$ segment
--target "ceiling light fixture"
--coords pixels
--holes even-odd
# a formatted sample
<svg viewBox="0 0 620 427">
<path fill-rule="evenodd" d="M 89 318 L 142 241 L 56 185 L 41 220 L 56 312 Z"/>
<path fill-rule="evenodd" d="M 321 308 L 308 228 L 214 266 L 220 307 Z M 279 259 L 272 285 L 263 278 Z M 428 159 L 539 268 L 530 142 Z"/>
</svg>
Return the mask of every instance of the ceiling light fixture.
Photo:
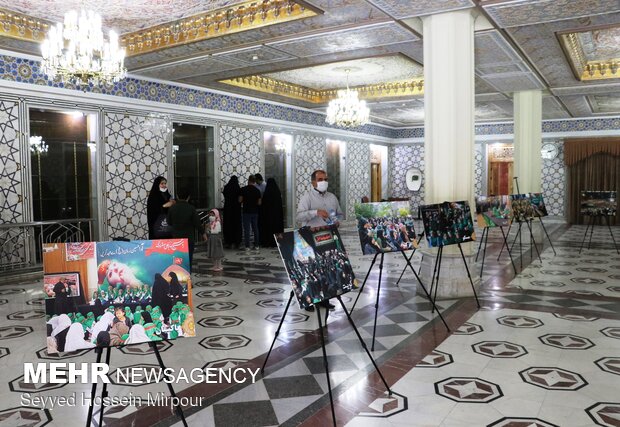
<svg viewBox="0 0 620 427">
<path fill-rule="evenodd" d="M 143 126 L 143 130 L 150 132 L 154 136 L 160 136 L 165 139 L 174 131 L 171 121 L 170 116 L 164 114 L 150 113 L 144 122 Z"/>
<path fill-rule="evenodd" d="M 48 145 L 43 140 L 41 136 L 30 136 L 29 140 L 30 150 L 32 153 L 37 154 L 46 154 L 48 151 Z"/>
<path fill-rule="evenodd" d="M 366 105 L 365 101 L 360 101 L 356 90 L 350 90 L 349 85 L 348 78 L 350 70 L 346 69 L 347 79 L 346 90 L 338 90 L 336 98 L 330 101 L 327 110 L 326 122 L 332 125 L 347 128 L 352 128 L 361 126 L 369 122 L 369 109 Z"/>
<path fill-rule="evenodd" d="M 41 48 L 43 60 L 42 68 L 46 75 L 52 80 L 58 77 L 65 83 L 71 82 L 77 85 L 97 84 L 104 83 L 111 84 L 124 78 L 127 70 L 124 66 L 125 50 L 120 48 L 118 35 L 113 31 L 109 31 L 109 41 L 104 41 L 101 16 L 92 11 L 87 11 L 82 10 L 78 16 L 77 11 L 70 11 L 65 14 L 64 23 L 58 23 L 49 29 L 47 37 L 43 42 Z"/>
</svg>

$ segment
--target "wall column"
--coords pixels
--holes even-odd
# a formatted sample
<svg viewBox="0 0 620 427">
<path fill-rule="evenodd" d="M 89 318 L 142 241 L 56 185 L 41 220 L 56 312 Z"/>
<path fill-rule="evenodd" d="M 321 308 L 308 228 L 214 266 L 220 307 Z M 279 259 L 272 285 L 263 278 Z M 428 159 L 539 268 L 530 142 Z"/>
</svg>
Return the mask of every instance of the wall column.
<svg viewBox="0 0 620 427">
<path fill-rule="evenodd" d="M 542 159 L 541 155 L 542 137 L 542 92 L 538 90 L 515 92 L 513 97 L 514 103 L 514 176 L 518 177 L 519 189 L 521 193 L 536 192 L 541 192 L 541 179 Z M 512 191 L 517 192 L 516 185 Z"/>
</svg>

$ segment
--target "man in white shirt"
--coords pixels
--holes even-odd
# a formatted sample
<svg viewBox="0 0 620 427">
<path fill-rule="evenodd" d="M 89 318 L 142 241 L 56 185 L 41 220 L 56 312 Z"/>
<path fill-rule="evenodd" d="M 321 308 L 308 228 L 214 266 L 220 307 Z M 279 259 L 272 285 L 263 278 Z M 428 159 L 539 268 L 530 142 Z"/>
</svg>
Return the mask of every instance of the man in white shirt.
<svg viewBox="0 0 620 427">
<path fill-rule="evenodd" d="M 305 193 L 301 198 L 298 206 L 296 218 L 301 227 L 318 227 L 338 223 L 338 218 L 342 218 L 342 213 L 338 199 L 334 194 L 327 191 L 328 183 L 328 178 L 327 173 L 323 170 L 315 170 L 311 176 L 312 189 Z M 328 309 L 335 309 L 334 305 L 327 300 L 318 304 Z M 310 306 L 305 311 L 314 311 L 314 307 Z"/>
<path fill-rule="evenodd" d="M 297 210 L 297 221 L 301 226 L 318 227 L 327 225 L 336 222 L 338 218 L 342 218 L 342 213 L 338 199 L 334 194 L 327 191 L 328 183 L 328 177 L 326 172 L 322 170 L 315 170 L 311 176 L 312 188 L 301 197 Z"/>
</svg>

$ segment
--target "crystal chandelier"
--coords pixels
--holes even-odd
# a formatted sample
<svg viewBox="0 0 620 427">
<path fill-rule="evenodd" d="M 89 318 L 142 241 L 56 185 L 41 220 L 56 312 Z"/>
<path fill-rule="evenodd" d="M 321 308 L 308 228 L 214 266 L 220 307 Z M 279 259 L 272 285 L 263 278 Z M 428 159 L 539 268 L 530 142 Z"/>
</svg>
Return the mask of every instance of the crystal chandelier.
<svg viewBox="0 0 620 427">
<path fill-rule="evenodd" d="M 31 136 L 29 139 L 30 151 L 35 154 L 43 154 L 47 153 L 48 149 L 48 145 L 43 141 L 41 136 Z"/>
<path fill-rule="evenodd" d="M 162 114 L 150 113 L 143 125 L 143 130 L 148 131 L 153 135 L 161 135 L 164 139 L 168 137 L 170 133 L 174 132 L 171 122 L 170 117 L 166 115 Z"/>
<path fill-rule="evenodd" d="M 349 70 L 346 70 L 347 76 L 347 83 L 346 90 L 338 90 L 336 98 L 330 101 L 327 110 L 326 122 L 333 125 L 346 128 L 351 128 L 361 126 L 369 122 L 369 111 L 365 101 L 360 101 L 358 97 L 358 92 L 349 88 L 348 80 Z"/>
<path fill-rule="evenodd" d="M 64 25 L 60 23 L 50 27 L 46 38 L 42 44 L 42 68 L 46 75 L 51 79 L 58 77 L 65 83 L 71 82 L 77 85 L 91 83 L 95 85 L 102 83 L 111 84 L 124 78 L 127 70 L 124 66 L 125 50 L 119 47 L 119 36 L 113 31 L 109 31 L 109 41 L 104 41 L 101 17 L 92 11 L 87 12 L 82 10 L 78 16 L 77 11 L 68 11 L 64 17 Z"/>
</svg>

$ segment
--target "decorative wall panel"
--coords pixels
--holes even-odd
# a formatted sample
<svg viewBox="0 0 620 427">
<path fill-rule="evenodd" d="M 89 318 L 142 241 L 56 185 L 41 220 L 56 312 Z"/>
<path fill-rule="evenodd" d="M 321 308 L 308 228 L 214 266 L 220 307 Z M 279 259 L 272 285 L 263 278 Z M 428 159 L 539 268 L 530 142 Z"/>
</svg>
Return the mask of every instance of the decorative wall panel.
<svg viewBox="0 0 620 427">
<path fill-rule="evenodd" d="M 370 197 L 371 192 L 370 177 L 370 148 L 368 144 L 364 142 L 352 141 L 347 142 L 346 155 L 347 181 L 347 205 L 346 209 L 347 219 L 354 219 L 354 209 L 355 203 L 360 202 L 362 197 L 366 196 Z M 344 206 L 340 206 L 344 209 Z"/>
<path fill-rule="evenodd" d="M 301 197 L 310 187 L 310 177 L 313 171 L 317 169 L 325 169 L 326 165 L 326 142 L 324 137 L 313 135 L 301 135 L 296 138 L 294 151 L 295 155 L 295 182 L 296 194 L 295 209 L 298 204 Z"/>
<path fill-rule="evenodd" d="M 105 115 L 104 124 L 105 128 L 104 139 L 105 143 L 104 164 L 107 223 L 107 233 L 109 237 L 124 237 L 132 239 L 145 239 L 148 235 L 146 200 L 154 178 L 160 175 L 167 177 L 166 140 L 162 134 L 153 134 L 144 127 L 147 117 L 109 113 Z"/>
<path fill-rule="evenodd" d="M 485 146 L 481 144 L 475 144 L 474 161 L 475 161 L 474 178 L 474 196 L 486 195 L 486 189 L 484 183 L 485 168 L 484 159 L 484 152 Z"/>
<path fill-rule="evenodd" d="M 542 159 L 542 173 L 541 177 L 542 183 L 542 190 L 545 202 L 549 215 L 555 215 L 564 216 L 565 178 L 565 167 L 563 157 L 563 142 L 553 142 L 558 148 L 559 155 L 554 159 L 550 160 Z"/>
<path fill-rule="evenodd" d="M 263 132 L 261 129 L 226 125 L 220 126 L 220 149 L 221 189 L 229 181 L 230 177 L 234 175 L 238 176 L 241 187 L 247 185 L 247 179 L 250 174 L 254 174 L 262 172 L 262 160 Z M 220 191 L 221 200 L 223 204 L 223 196 Z"/>
<path fill-rule="evenodd" d="M 390 179 L 390 185 L 391 197 L 400 198 L 411 198 L 411 203 L 414 214 L 417 214 L 418 205 L 424 204 L 424 186 L 425 188 L 424 175 L 425 164 L 424 155 L 424 144 L 415 144 L 404 146 L 390 146 L 389 151 Z M 422 173 L 422 185 L 419 191 L 409 191 L 406 184 L 406 171 L 411 168 L 418 168 Z"/>
</svg>

